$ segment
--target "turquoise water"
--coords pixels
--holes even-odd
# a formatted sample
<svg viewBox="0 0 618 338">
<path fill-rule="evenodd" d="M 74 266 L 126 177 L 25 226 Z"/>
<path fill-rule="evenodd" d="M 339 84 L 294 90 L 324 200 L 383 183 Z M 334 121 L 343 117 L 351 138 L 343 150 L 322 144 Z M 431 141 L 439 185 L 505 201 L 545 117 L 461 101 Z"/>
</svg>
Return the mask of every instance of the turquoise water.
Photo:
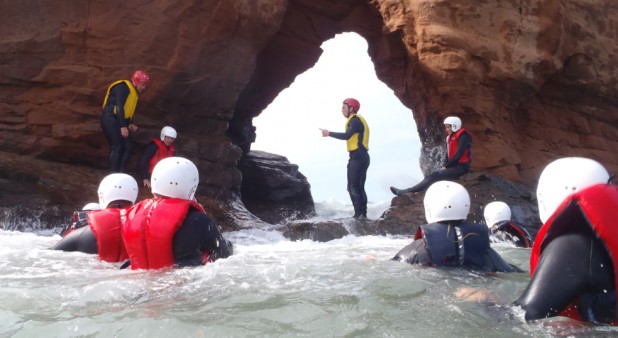
<svg viewBox="0 0 618 338">
<path fill-rule="evenodd" d="M 91 255 L 47 250 L 61 237 L 55 234 L 0 231 L 0 337 L 15 337 L 297 337 L 482 337 L 615 336 L 618 332 L 608 327 L 588 327 L 560 317 L 529 324 L 525 322 L 519 309 L 508 306 L 524 289 L 529 279 L 527 273 L 486 275 L 461 269 L 444 269 L 426 268 L 390 261 L 391 257 L 410 241 L 405 237 L 351 236 L 325 243 L 308 241 L 290 242 L 277 231 L 246 230 L 226 234 L 235 243 L 236 255 L 202 267 L 163 271 L 139 271 L 119 270 L 118 265 L 101 262 Z M 514 248 L 505 243 L 493 247 L 510 262 L 528 270 L 529 249 Z M 463 300 L 454 295 L 462 288 L 484 289 L 499 306 Z"/>
<path fill-rule="evenodd" d="M 610 327 L 584 325 L 564 318 L 554 318 L 533 323 L 525 323 L 521 310 L 508 305 L 524 291 L 529 280 L 528 273 L 486 275 L 468 270 L 425 268 L 389 260 L 411 240 L 403 236 L 349 236 L 325 243 L 309 241 L 290 242 L 277 231 L 245 230 L 225 234 L 234 242 L 235 252 L 233 256 L 202 267 L 162 271 L 141 271 L 119 270 L 118 265 L 99 261 L 92 255 L 48 250 L 60 237 L 53 231 L 23 232 L 0 230 L 0 337 L 433 337 L 530 337 L 581 336 L 610 337 L 618 335 L 618 330 Z M 528 271 L 530 249 L 515 248 L 505 242 L 492 245 L 508 261 Z M 317 203 L 318 218 L 335 219 L 351 215 L 352 207 L 336 201 Z M 370 204 L 369 218 L 377 218 L 390 203 Z M 482 296 L 483 302 L 461 297 L 463 291 Z"/>
</svg>

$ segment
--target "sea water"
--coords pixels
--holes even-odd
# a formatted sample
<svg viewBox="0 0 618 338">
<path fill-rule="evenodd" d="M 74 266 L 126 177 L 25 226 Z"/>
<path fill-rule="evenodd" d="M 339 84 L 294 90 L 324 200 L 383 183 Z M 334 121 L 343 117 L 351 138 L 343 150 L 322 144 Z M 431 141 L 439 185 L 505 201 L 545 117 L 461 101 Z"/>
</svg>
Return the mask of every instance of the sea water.
<svg viewBox="0 0 618 338">
<path fill-rule="evenodd" d="M 415 266 L 389 260 L 411 240 L 406 236 L 350 236 L 324 243 L 307 240 L 291 242 L 274 230 L 245 230 L 224 234 L 234 242 L 235 255 L 201 267 L 156 271 L 119 270 L 119 264 L 102 263 L 92 255 L 48 250 L 60 237 L 53 231 L 22 232 L 2 230 L 0 234 L 0 336 L 5 337 L 433 337 L 482 337 L 616 336 L 618 332 L 611 327 L 582 325 L 564 318 L 555 318 L 527 324 L 520 309 L 509 305 L 525 288 L 529 279 L 528 273 L 490 275 L 463 269 L 440 269 Z M 528 271 L 530 250 L 513 247 L 505 242 L 492 245 L 508 261 Z M 331 201 L 317 206 L 320 216 L 329 219 L 349 213 L 348 207 Z M 483 303 L 458 297 L 462 290 L 474 290 L 485 296 Z M 372 205 L 368 214 L 373 218 L 383 211 L 385 205 Z"/>
</svg>

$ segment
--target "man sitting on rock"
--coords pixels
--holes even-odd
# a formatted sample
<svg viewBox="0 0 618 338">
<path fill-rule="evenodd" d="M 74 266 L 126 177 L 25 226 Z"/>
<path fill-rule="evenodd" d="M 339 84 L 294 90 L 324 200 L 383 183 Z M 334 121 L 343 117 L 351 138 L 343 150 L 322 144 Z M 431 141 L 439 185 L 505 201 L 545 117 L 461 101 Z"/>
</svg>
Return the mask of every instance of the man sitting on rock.
<svg viewBox="0 0 618 338">
<path fill-rule="evenodd" d="M 471 150 L 472 138 L 470 134 L 466 129 L 462 128 L 462 122 L 457 116 L 449 116 L 444 120 L 444 124 L 447 134 L 446 140 L 447 146 L 447 155 L 444 166 L 439 170 L 433 172 L 416 185 L 410 188 L 404 189 L 398 189 L 394 187 L 389 187 L 393 194 L 400 196 L 406 193 L 415 193 L 424 191 L 435 182 L 445 180 L 453 180 L 469 172 L 471 167 Z"/>
</svg>

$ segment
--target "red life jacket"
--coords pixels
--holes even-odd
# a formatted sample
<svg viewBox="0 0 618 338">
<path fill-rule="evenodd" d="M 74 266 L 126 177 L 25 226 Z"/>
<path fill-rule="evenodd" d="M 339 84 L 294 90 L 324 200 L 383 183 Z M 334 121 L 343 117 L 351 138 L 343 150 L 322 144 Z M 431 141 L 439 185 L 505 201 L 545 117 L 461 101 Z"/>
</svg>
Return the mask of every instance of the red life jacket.
<svg viewBox="0 0 618 338">
<path fill-rule="evenodd" d="M 453 157 L 458 149 L 459 141 L 460 136 L 468 130 L 461 128 L 456 132 L 452 133 L 452 134 L 447 136 L 446 141 L 447 141 L 448 157 L 449 162 Z M 458 163 L 470 163 L 470 149 L 466 149 L 458 161 Z"/>
<path fill-rule="evenodd" d="M 88 223 L 97 240 L 97 244 L 98 254 L 101 260 L 108 262 L 118 262 L 126 260 L 128 257 L 122 237 L 121 230 L 120 216 L 122 209 L 109 208 L 111 209 L 106 209 L 88 212 L 87 215 Z"/>
<path fill-rule="evenodd" d="M 122 233 L 132 269 L 159 269 L 173 266 L 175 262 L 172 244 L 175 233 L 183 223 L 190 207 L 196 208 L 199 212 L 204 212 L 203 207 L 196 202 L 175 198 L 155 198 L 145 200 L 129 208 L 122 216 Z"/>
<path fill-rule="evenodd" d="M 567 208 L 572 201 L 577 201 L 580 208 L 592 229 L 597 235 L 600 240 L 604 242 L 614 265 L 615 271 L 618 264 L 618 228 L 615 224 L 615 212 L 618 208 L 618 186 L 603 184 L 598 184 L 573 194 L 568 197 L 560 204 L 556 210 L 545 223 L 539 231 L 533 245 L 530 261 L 530 275 L 533 276 L 540 258 L 542 251 L 553 238 L 549 237 L 547 233 L 559 233 L 560 224 L 554 224 L 555 219 Z M 577 320 L 582 320 L 577 309 L 577 298 L 559 315 L 570 317 Z M 616 278 L 616 288 L 618 291 L 618 278 Z M 618 321 L 614 321 L 611 325 L 618 325 Z"/>
<path fill-rule="evenodd" d="M 153 141 L 158 148 L 156 152 L 149 162 L 149 173 L 153 173 L 152 172 L 155 166 L 159 161 L 165 158 L 174 156 L 175 152 L 175 147 L 173 144 L 167 147 L 164 142 L 157 138 L 153 138 L 152 142 Z"/>
</svg>

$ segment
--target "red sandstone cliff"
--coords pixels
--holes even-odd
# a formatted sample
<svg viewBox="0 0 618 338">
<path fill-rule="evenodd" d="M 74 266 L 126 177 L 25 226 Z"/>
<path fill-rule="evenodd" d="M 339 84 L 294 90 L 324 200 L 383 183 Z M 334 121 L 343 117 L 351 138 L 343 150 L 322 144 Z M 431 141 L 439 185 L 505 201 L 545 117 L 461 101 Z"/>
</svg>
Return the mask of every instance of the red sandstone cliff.
<svg viewBox="0 0 618 338">
<path fill-rule="evenodd" d="M 209 203 L 223 205 L 221 218 L 237 224 L 236 209 L 225 219 L 225 204 L 235 200 L 241 185 L 241 175 L 236 166 L 243 151 L 248 151 L 255 132 L 251 121 L 300 73 L 313 66 L 321 53 L 320 44 L 340 32 L 355 31 L 367 39 L 377 74 L 413 112 L 424 147 L 426 168 L 432 167 L 431 150 L 443 143 L 440 124 L 444 116 L 457 113 L 475 136 L 475 168 L 532 186 L 546 162 L 563 155 L 593 156 L 614 171 L 618 170 L 618 86 L 616 78 L 618 63 L 618 3 L 610 0 L 541 0 L 534 1 L 484 0 L 305 0 L 67 1 L 0 1 L 0 136 L 0 150 L 19 155 L 20 165 L 9 167 L 6 160 L 0 163 L 1 180 L 20 182 L 19 177 L 35 177 L 42 186 L 57 162 L 68 163 L 76 175 L 65 183 L 83 191 L 97 185 L 81 171 L 103 176 L 108 149 L 98 125 L 102 95 L 110 81 L 128 77 L 135 68 L 147 69 L 153 78 L 152 86 L 141 96 L 136 119 L 141 128 L 137 141 L 144 143 L 164 124 L 173 124 L 182 135 L 178 145 L 181 153 L 195 161 L 203 172 L 201 194 L 212 199 Z M 33 165 L 20 176 L 20 167 L 28 166 L 29 157 L 51 161 L 50 165 Z M 70 196 L 63 199 L 62 205 L 77 203 Z M 58 199 L 48 198 L 46 206 L 53 206 Z M 0 199 L 6 207 L 11 194 Z"/>
</svg>

